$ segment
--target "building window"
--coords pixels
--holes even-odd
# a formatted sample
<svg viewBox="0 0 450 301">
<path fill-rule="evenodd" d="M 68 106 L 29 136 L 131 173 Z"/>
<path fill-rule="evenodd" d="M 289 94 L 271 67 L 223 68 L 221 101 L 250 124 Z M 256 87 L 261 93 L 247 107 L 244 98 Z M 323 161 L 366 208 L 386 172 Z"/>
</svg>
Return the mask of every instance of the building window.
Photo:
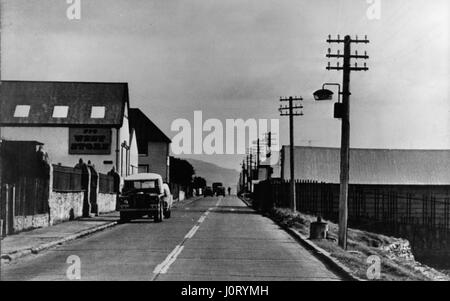
<svg viewBox="0 0 450 301">
<path fill-rule="evenodd" d="M 141 148 L 140 150 L 138 146 L 139 155 L 138 153 L 138 155 L 142 157 L 144 157 L 148 156 L 148 145 L 147 148 Z"/>
<path fill-rule="evenodd" d="M 52 117 L 55 118 L 67 118 L 68 114 L 68 111 L 69 107 L 67 106 L 54 106 L 53 115 Z"/>
<path fill-rule="evenodd" d="M 91 118 L 93 118 L 98 119 L 105 118 L 105 107 L 103 106 L 92 106 L 91 114 Z"/>
<path fill-rule="evenodd" d="M 145 164 L 139 164 L 138 169 L 138 173 L 148 173 L 149 171 L 149 165 Z"/>
<path fill-rule="evenodd" d="M 28 117 L 29 115 L 30 109 L 30 105 L 17 105 L 15 109 L 14 116 L 15 117 Z"/>
</svg>

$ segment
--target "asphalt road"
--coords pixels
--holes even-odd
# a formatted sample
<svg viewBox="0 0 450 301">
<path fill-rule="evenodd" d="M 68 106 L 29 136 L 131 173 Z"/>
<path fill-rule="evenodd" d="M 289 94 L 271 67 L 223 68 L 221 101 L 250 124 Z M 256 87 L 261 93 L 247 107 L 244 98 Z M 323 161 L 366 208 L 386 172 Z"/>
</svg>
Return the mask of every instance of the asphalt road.
<svg viewBox="0 0 450 301">
<path fill-rule="evenodd" d="M 122 224 L 90 236 L 73 241 L 12 263 L 2 265 L 1 280 L 68 280 L 67 271 L 74 271 L 74 262 L 67 259 L 80 258 L 79 268 L 81 280 L 181 280 L 185 281 L 206 280 L 230 281 L 245 280 L 340 280 L 337 276 L 273 222 L 249 209 L 237 197 L 207 197 L 173 210 L 171 218 L 157 224 L 145 218 Z"/>
</svg>

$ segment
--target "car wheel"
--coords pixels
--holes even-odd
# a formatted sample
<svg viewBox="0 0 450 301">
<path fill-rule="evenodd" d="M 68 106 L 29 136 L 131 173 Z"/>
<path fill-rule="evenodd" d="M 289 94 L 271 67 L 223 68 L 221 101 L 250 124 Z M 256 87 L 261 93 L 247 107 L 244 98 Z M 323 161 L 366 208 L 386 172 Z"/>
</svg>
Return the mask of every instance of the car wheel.
<svg viewBox="0 0 450 301">
<path fill-rule="evenodd" d="M 157 215 L 155 217 L 155 222 L 159 222 L 158 223 L 163 221 L 163 209 L 161 205 L 160 208 L 158 211 Z"/>
<path fill-rule="evenodd" d="M 171 211 L 172 210 L 168 209 L 164 211 L 164 218 L 168 219 L 169 218 L 171 217 Z"/>
</svg>

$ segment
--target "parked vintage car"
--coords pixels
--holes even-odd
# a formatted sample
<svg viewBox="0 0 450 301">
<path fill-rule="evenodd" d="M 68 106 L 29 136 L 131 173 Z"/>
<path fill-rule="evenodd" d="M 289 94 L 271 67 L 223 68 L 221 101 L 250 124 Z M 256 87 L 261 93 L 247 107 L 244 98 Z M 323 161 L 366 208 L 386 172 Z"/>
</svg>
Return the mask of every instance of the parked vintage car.
<svg viewBox="0 0 450 301">
<path fill-rule="evenodd" d="M 131 175 L 125 178 L 123 188 L 118 200 L 118 210 L 120 213 L 120 221 L 128 221 L 134 218 L 139 218 L 145 215 L 151 218 L 154 218 L 155 222 L 161 222 L 165 218 L 169 218 L 171 215 L 171 211 L 173 200 L 168 184 L 163 183 L 162 178 L 159 174 L 151 173 L 142 173 Z"/>
</svg>

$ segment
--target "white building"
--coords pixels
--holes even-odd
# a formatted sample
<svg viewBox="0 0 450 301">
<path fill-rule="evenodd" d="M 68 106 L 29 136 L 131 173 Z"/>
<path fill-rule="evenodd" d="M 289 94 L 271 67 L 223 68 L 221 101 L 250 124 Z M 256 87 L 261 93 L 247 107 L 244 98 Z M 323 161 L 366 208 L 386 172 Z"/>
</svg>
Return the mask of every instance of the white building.
<svg viewBox="0 0 450 301">
<path fill-rule="evenodd" d="M 165 182 L 169 182 L 170 177 L 169 174 L 170 165 L 169 156 L 171 140 L 140 110 L 135 108 L 130 108 L 130 127 L 135 130 L 138 142 L 139 160 L 139 172 L 145 173 L 150 172 L 160 174 Z"/>
<path fill-rule="evenodd" d="M 44 143 L 44 148 L 53 164 L 60 164 L 64 166 L 75 166 L 81 157 L 85 163 L 89 161 L 96 167 L 98 172 L 107 173 L 114 166 L 117 172 L 123 176 L 138 172 L 138 150 L 134 131 L 130 130 L 128 119 L 129 102 L 128 87 L 127 83 L 101 83 L 67 82 L 15 81 L 2 81 L 0 85 L 0 138 L 5 140 L 26 141 L 38 141 Z"/>
</svg>

